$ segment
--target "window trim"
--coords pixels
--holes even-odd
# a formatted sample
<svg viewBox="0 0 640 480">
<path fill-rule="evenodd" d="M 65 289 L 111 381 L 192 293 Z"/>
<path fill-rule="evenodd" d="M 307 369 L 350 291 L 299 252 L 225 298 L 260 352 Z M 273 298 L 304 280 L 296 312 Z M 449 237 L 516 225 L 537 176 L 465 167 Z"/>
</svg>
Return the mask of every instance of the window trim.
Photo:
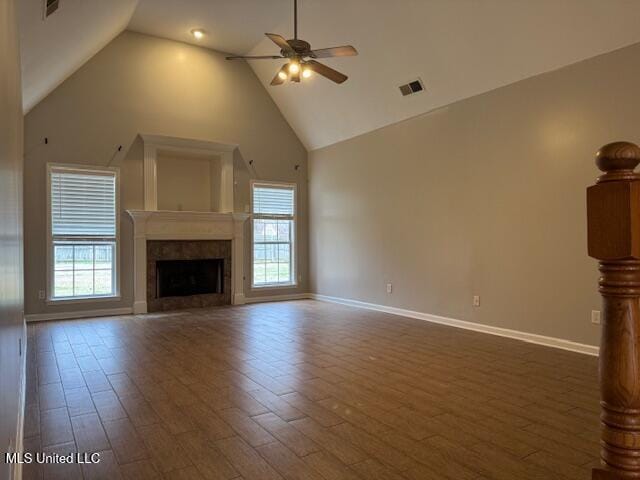
<svg viewBox="0 0 640 480">
<path fill-rule="evenodd" d="M 250 279 L 250 289 L 263 291 L 266 290 L 289 289 L 295 288 L 299 286 L 298 275 L 298 257 L 298 190 L 297 183 L 289 182 L 261 180 L 252 179 L 250 182 L 250 201 L 251 219 L 250 240 L 251 244 Z M 293 247 L 291 251 L 293 257 L 291 262 L 292 274 L 292 282 L 288 283 L 278 283 L 259 285 L 254 285 L 254 250 L 255 246 L 254 239 L 254 222 L 255 216 L 253 210 L 253 204 L 254 186 L 277 187 L 293 189 L 294 204 L 293 223 L 294 223 L 293 234 Z"/>
<path fill-rule="evenodd" d="M 120 169 L 116 167 L 107 167 L 87 165 L 55 163 L 47 163 L 46 178 L 46 212 L 47 232 L 46 259 L 47 263 L 46 274 L 45 304 L 69 304 L 121 300 L 120 282 Z M 114 266 L 113 270 L 114 280 L 114 291 L 113 295 L 95 296 L 82 296 L 59 298 L 54 298 L 53 293 L 54 260 L 51 209 L 51 174 L 53 170 L 66 170 L 71 172 L 104 174 L 106 172 L 113 173 L 115 177 L 115 225 Z"/>
</svg>

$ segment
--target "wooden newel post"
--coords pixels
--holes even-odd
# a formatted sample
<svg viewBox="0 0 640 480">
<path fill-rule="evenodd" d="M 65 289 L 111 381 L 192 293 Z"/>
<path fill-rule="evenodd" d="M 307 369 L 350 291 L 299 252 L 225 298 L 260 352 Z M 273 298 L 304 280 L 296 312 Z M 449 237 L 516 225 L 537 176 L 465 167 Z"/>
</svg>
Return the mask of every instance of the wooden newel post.
<svg viewBox="0 0 640 480">
<path fill-rule="evenodd" d="M 588 250 L 591 257 L 598 259 L 600 272 L 599 289 L 602 296 L 602 329 L 599 364 L 599 371 L 601 398 L 601 454 L 602 466 L 593 470 L 592 480 L 621 480 L 640 479 L 640 231 L 640 176 L 633 171 L 640 162 L 640 148 L 632 143 L 618 142 L 604 146 L 597 154 L 596 164 L 604 174 L 598 178 L 597 184 L 587 189 L 588 230 Z"/>
</svg>

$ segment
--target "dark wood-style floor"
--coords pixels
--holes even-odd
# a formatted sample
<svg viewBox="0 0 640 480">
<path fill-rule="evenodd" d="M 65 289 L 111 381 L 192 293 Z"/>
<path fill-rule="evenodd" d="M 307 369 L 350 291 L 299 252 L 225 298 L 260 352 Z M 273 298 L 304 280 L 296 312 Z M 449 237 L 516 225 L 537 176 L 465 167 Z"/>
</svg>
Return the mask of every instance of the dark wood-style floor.
<svg viewBox="0 0 640 480">
<path fill-rule="evenodd" d="M 29 328 L 27 411 L 25 431 L 27 450 L 55 452 L 102 452 L 99 465 L 25 466 L 25 478 L 98 479 L 243 479 L 454 480 L 587 479 L 598 455 L 598 406 L 595 358 L 506 339 L 374 312 L 310 301 L 301 301 L 181 312 L 33 324 Z"/>
</svg>

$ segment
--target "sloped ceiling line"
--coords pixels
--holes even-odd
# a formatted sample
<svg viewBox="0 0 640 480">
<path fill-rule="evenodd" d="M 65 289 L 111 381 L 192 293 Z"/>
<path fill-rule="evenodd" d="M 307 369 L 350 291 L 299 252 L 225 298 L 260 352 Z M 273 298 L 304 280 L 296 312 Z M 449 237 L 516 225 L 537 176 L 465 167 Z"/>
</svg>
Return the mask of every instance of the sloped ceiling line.
<svg viewBox="0 0 640 480">
<path fill-rule="evenodd" d="M 20 0 L 19 12 L 23 90 L 23 106 L 25 113 L 31 109 L 94 55 L 110 42 L 128 26 L 139 0 L 61 0 L 59 9 L 45 20 L 43 16 L 43 0 Z"/>
<path fill-rule="evenodd" d="M 275 61 L 252 62 L 251 66 L 301 140 L 309 150 L 318 149 L 415 116 L 481 93 L 635 43 L 640 42 L 640 3 L 626 0 L 544 0 L 517 2 L 510 0 L 396 0 L 300 0 L 300 36 L 317 48 L 348 44 L 356 46 L 361 54 L 357 57 L 328 59 L 327 64 L 349 75 L 350 79 L 341 86 L 315 76 L 298 85 L 268 86 L 279 64 Z M 25 112 L 29 110 L 125 28 L 183 42 L 196 43 L 189 33 L 193 28 L 202 28 L 208 33 L 199 45 L 220 51 L 241 54 L 272 54 L 277 49 L 262 35 L 268 30 L 290 38 L 292 34 L 291 0 L 96 0 L 62 0 L 60 10 L 43 22 L 41 0 L 21 0 L 20 11 Z M 416 77 L 422 78 L 428 90 L 418 95 L 402 97 L 396 87 Z M 602 25 L 616 25 L 601 36 Z"/>
</svg>

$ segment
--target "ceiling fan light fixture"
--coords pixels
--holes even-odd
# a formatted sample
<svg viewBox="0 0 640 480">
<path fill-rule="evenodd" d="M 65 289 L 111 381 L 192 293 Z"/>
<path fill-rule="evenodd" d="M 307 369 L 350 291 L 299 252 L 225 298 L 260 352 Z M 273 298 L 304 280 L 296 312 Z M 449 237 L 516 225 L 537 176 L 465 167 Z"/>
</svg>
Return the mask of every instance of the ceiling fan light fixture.
<svg viewBox="0 0 640 480">
<path fill-rule="evenodd" d="M 191 32 L 192 36 L 197 40 L 201 40 L 205 35 L 205 34 L 204 30 L 200 29 L 195 29 L 191 30 Z"/>
<path fill-rule="evenodd" d="M 298 62 L 296 61 L 291 61 L 289 64 L 289 73 L 293 74 L 297 74 L 300 70 L 300 66 Z"/>
<path fill-rule="evenodd" d="M 270 82 L 270 86 L 279 86 L 289 81 L 293 83 L 300 83 L 302 79 L 308 79 L 316 74 L 338 84 L 342 84 L 347 80 L 348 76 L 324 64 L 317 61 L 318 59 L 355 56 L 359 53 L 353 46 L 347 45 L 313 50 L 309 42 L 298 38 L 298 0 L 293 0 L 294 6 L 294 38 L 287 40 L 282 35 L 271 33 L 265 33 L 266 37 L 279 47 L 279 55 L 231 55 L 226 57 L 227 60 L 271 60 L 284 59 L 288 62 L 278 71 Z"/>
</svg>

